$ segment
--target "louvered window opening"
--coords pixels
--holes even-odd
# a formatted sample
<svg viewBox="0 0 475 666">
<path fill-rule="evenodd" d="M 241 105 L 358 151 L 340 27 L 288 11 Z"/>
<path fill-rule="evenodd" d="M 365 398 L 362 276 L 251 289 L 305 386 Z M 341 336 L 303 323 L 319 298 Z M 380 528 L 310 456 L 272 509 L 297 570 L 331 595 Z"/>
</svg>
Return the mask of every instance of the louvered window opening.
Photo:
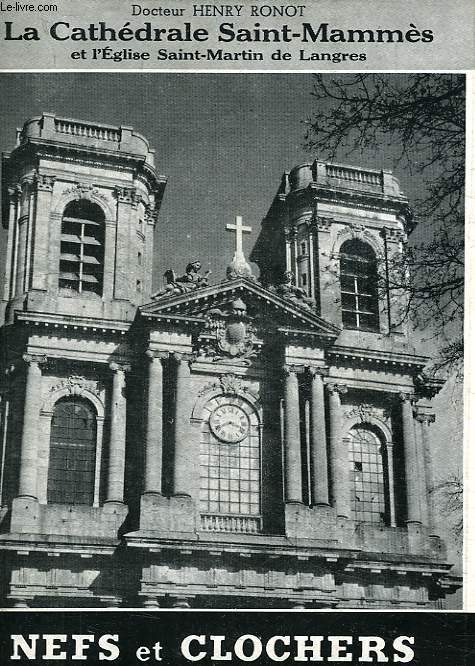
<svg viewBox="0 0 475 666">
<path fill-rule="evenodd" d="M 104 225 L 100 217 L 100 213 L 94 214 L 96 206 L 91 204 L 87 206 L 75 205 L 72 211 L 72 215 L 65 214 L 62 221 L 59 278 L 59 285 L 61 289 L 65 289 L 79 293 L 88 292 L 102 295 L 103 287 L 104 239 Z"/>
<path fill-rule="evenodd" d="M 377 264 L 372 248 L 358 241 L 351 241 L 342 245 L 340 264 L 341 295 L 342 305 L 342 320 L 344 328 L 368 331 L 379 331 L 378 283 Z"/>
<path fill-rule="evenodd" d="M 96 459 L 96 419 L 94 411 L 85 401 L 68 398 L 57 403 L 54 410 L 51 427 L 47 495 L 47 503 L 54 503 L 74 505 L 92 505 L 94 500 L 95 473 Z"/>
</svg>

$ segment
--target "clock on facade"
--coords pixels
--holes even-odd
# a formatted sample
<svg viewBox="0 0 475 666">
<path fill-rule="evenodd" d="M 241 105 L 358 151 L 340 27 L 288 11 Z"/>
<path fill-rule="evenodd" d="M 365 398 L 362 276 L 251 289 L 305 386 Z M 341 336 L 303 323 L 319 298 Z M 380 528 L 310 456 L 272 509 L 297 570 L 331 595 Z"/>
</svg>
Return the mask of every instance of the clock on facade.
<svg viewBox="0 0 475 666">
<path fill-rule="evenodd" d="M 211 430 L 216 437 L 222 441 L 236 443 L 245 438 L 249 430 L 249 421 L 245 412 L 238 406 L 231 404 L 219 405 L 212 413 L 209 422 Z"/>
</svg>

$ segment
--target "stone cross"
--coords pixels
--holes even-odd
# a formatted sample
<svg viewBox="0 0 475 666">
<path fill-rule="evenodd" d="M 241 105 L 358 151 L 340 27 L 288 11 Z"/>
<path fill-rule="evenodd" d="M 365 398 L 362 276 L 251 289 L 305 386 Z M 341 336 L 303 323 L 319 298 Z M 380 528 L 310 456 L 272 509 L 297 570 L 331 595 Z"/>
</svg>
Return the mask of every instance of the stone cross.
<svg viewBox="0 0 475 666">
<path fill-rule="evenodd" d="M 236 216 L 236 224 L 226 224 L 226 230 L 231 231 L 235 231 L 236 235 L 236 243 L 235 256 L 240 258 L 243 254 L 242 237 L 243 233 L 251 233 L 252 229 L 250 226 L 244 226 L 242 223 L 242 216 Z"/>
</svg>

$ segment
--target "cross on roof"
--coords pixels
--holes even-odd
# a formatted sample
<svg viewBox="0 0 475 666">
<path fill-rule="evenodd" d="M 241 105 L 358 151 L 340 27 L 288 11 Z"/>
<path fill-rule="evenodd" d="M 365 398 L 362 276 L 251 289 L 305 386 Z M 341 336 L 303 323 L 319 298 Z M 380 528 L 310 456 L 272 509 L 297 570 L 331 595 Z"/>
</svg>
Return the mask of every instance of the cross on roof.
<svg viewBox="0 0 475 666">
<path fill-rule="evenodd" d="M 237 256 L 241 256 L 243 252 L 242 241 L 242 235 L 245 233 L 251 233 L 252 229 L 250 226 L 246 226 L 242 224 L 242 216 L 236 216 L 236 224 L 226 224 L 226 230 L 231 231 L 235 231 L 236 235 L 236 249 L 235 251 Z"/>
</svg>

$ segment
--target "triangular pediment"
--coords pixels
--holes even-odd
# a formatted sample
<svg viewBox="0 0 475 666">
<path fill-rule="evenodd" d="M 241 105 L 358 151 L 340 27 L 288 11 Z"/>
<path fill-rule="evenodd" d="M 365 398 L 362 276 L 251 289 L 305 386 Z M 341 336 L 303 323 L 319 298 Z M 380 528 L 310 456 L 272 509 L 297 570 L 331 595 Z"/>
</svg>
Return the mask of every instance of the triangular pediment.
<svg viewBox="0 0 475 666">
<path fill-rule="evenodd" d="M 340 332 L 338 327 L 324 320 L 311 309 L 295 300 L 284 298 L 263 287 L 259 283 L 243 278 L 239 278 L 211 285 L 181 294 L 163 295 L 152 302 L 139 308 L 141 315 L 148 320 L 161 320 L 196 323 L 217 315 L 222 312 L 225 317 L 232 303 L 239 299 L 245 304 L 248 316 L 272 323 L 272 327 L 304 334 L 311 334 L 334 340 Z"/>
</svg>

